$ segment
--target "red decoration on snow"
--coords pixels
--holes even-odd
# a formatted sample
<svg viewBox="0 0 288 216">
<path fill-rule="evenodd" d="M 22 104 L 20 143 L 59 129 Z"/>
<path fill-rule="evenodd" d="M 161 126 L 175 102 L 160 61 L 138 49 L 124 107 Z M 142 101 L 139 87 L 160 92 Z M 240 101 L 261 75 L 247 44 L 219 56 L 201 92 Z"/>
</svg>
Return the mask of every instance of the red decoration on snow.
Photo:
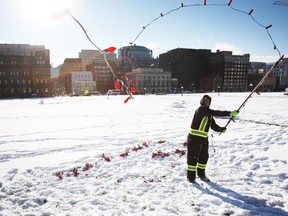
<svg viewBox="0 0 288 216">
<path fill-rule="evenodd" d="M 114 81 L 114 88 L 116 89 L 120 89 L 120 83 L 118 81 Z"/>
<path fill-rule="evenodd" d="M 230 0 L 228 4 L 228 6 L 230 6 L 232 2 L 232 0 Z"/>
<path fill-rule="evenodd" d="M 175 149 L 175 153 L 180 155 L 178 156 L 180 157 L 186 154 L 186 151 L 184 150 Z"/>
<path fill-rule="evenodd" d="M 170 153 L 169 152 L 165 153 L 160 150 L 156 153 L 152 153 L 152 158 L 158 157 L 162 157 L 162 158 L 170 156 Z"/>
<path fill-rule="evenodd" d="M 250 16 L 254 10 L 252 8 L 249 13 Z"/>
<path fill-rule="evenodd" d="M 137 151 L 143 149 L 144 147 L 148 148 L 150 146 L 146 143 L 148 142 L 143 142 L 141 147 L 139 144 L 136 148 L 135 145 L 132 149 L 132 151 Z"/>
<path fill-rule="evenodd" d="M 266 29 L 268 29 L 272 27 L 272 24 L 271 24 L 267 26 Z"/>
<path fill-rule="evenodd" d="M 76 177 L 80 174 L 79 173 L 77 168 L 73 168 L 72 173 L 74 174 L 72 175 Z"/>
<path fill-rule="evenodd" d="M 118 48 L 114 47 L 110 47 L 104 50 L 104 51 L 108 53 L 114 53 L 114 51 Z"/>
<path fill-rule="evenodd" d="M 143 147 L 139 145 L 137 146 L 139 147 L 135 147 L 135 145 L 132 149 L 132 151 L 137 151 L 141 149 L 143 149 Z"/>
<path fill-rule="evenodd" d="M 167 142 L 164 140 L 159 140 L 157 143 L 161 144 Z"/>
<path fill-rule="evenodd" d="M 186 141 L 181 145 L 186 146 L 187 146 L 187 141 Z"/>
<path fill-rule="evenodd" d="M 86 163 L 82 170 L 82 171 L 86 171 L 92 168 L 94 166 L 92 164 Z"/>
<path fill-rule="evenodd" d="M 58 172 L 56 173 L 56 177 L 58 177 L 61 181 L 63 178 L 62 173 Z"/>
<path fill-rule="evenodd" d="M 150 146 L 146 143 L 148 142 L 144 142 L 141 144 L 145 147 L 149 147 Z"/>
<path fill-rule="evenodd" d="M 129 151 L 124 152 L 126 153 L 122 153 L 118 156 L 122 157 L 125 157 L 129 155 Z"/>
<path fill-rule="evenodd" d="M 103 152 L 102 157 L 102 159 L 106 160 L 104 161 L 110 162 L 112 160 L 110 158 L 105 156 Z"/>
</svg>

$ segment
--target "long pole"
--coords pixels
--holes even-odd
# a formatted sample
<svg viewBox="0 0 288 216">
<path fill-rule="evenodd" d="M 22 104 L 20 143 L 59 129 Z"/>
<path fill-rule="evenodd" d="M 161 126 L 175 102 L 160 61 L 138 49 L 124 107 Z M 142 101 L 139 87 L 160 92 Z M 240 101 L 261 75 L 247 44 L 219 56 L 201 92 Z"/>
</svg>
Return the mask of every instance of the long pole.
<svg viewBox="0 0 288 216">
<path fill-rule="evenodd" d="M 275 62 L 268 72 L 263 77 L 251 92 L 249 95 L 240 106 L 237 110 L 238 112 L 244 107 L 248 100 L 252 97 L 253 93 L 257 92 L 257 91 L 261 85 L 265 82 L 266 79 L 272 71 L 279 63 L 284 57 L 284 55 L 282 55 L 279 59 L 279 60 Z M 231 117 L 227 123 L 226 123 L 225 127 L 227 127 L 231 121 L 232 121 L 234 117 Z M 221 135 L 221 134 L 222 133 L 218 134 Z"/>
</svg>

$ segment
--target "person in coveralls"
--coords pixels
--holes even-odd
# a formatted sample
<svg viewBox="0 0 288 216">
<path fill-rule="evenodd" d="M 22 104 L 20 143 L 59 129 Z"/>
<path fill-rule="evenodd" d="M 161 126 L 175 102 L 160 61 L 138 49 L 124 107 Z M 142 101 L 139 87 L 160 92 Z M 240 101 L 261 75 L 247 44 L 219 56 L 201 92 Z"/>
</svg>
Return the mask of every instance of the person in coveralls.
<svg viewBox="0 0 288 216">
<path fill-rule="evenodd" d="M 217 132 L 225 132 L 227 128 L 218 126 L 212 116 L 230 116 L 235 117 L 240 113 L 237 111 L 223 111 L 213 110 L 209 108 L 212 100 L 210 96 L 204 95 L 200 102 L 200 107 L 195 111 L 187 141 L 187 165 L 188 163 L 187 172 L 187 179 L 192 183 L 196 183 L 196 171 L 199 178 L 204 181 L 208 182 L 211 181 L 207 177 L 205 173 L 205 169 L 208 161 L 209 156 L 208 149 L 209 145 L 208 140 L 208 132 L 210 127 Z"/>
</svg>

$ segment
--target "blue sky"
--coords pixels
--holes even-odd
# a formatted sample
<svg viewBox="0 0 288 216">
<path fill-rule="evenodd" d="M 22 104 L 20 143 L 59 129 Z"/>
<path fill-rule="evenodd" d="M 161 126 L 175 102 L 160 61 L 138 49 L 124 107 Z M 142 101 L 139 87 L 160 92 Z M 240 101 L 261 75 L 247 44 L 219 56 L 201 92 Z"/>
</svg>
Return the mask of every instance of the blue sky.
<svg viewBox="0 0 288 216">
<path fill-rule="evenodd" d="M 179 7 L 181 3 L 194 6 L 184 7 L 160 18 L 147 27 L 137 39 L 134 44 L 148 47 L 153 50 L 153 57 L 172 49 L 179 48 L 211 49 L 214 53 L 217 49 L 233 51 L 233 54 L 242 54 L 249 53 L 251 61 L 275 62 L 279 56 L 278 52 L 273 49 L 273 44 L 270 39 L 265 28 L 261 27 L 248 15 L 234 10 L 227 6 L 230 0 L 207 0 L 207 5 L 203 6 L 204 0 L 141 0 L 42 0 L 0 0 L 0 43 L 21 43 L 37 45 L 43 45 L 50 50 L 50 58 L 53 66 L 63 63 L 65 58 L 76 58 L 81 49 L 95 49 L 76 22 L 68 15 L 56 20 L 51 18 L 52 14 L 60 10 L 63 4 L 68 8 L 73 16 L 80 21 L 95 44 L 102 49 L 112 46 L 119 48 L 130 44 L 141 31 L 143 27 L 159 16 Z M 270 34 L 281 54 L 288 55 L 288 7 L 284 6 L 273 5 L 273 0 L 233 0 L 231 6 L 236 9 L 248 12 L 253 9 L 252 15 L 257 22 L 264 26 L 273 25 L 269 30 Z"/>
</svg>

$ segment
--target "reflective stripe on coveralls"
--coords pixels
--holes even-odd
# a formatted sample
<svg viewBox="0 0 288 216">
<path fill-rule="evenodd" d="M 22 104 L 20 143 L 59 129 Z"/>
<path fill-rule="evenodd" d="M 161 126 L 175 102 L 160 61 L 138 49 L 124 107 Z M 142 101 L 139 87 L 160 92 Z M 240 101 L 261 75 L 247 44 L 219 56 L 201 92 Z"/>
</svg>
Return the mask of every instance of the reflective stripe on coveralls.
<svg viewBox="0 0 288 216">
<path fill-rule="evenodd" d="M 205 116 L 202 120 L 198 130 L 196 129 L 192 129 L 191 127 L 190 132 L 190 134 L 193 135 L 205 138 L 209 137 L 208 136 L 208 132 L 205 132 L 205 129 L 208 122 L 208 116 Z"/>
<path fill-rule="evenodd" d="M 197 166 L 198 169 L 202 169 L 205 170 L 206 166 L 206 164 L 202 164 L 198 163 Z"/>
<path fill-rule="evenodd" d="M 187 170 L 190 171 L 195 172 L 197 167 L 197 166 L 188 165 L 188 166 Z"/>
</svg>

